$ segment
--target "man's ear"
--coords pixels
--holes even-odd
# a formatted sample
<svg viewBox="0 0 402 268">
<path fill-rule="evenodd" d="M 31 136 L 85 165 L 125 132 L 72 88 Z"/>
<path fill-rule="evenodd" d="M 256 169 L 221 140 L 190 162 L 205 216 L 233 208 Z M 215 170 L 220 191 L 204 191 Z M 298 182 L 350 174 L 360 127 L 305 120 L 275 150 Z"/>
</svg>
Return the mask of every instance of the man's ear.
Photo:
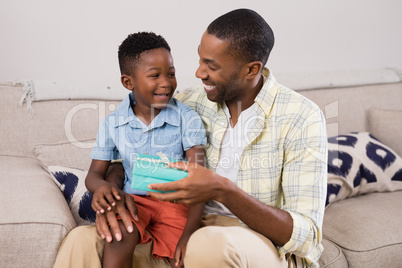
<svg viewBox="0 0 402 268">
<path fill-rule="evenodd" d="M 246 64 L 247 69 L 246 70 L 246 78 L 249 79 L 253 79 L 257 76 L 259 77 L 261 73 L 261 71 L 263 67 L 261 62 L 259 61 L 254 61 Z"/>
<path fill-rule="evenodd" d="M 121 74 L 121 82 L 123 86 L 127 89 L 131 91 L 135 88 L 134 80 L 131 76 L 123 74 L 122 76 Z"/>
</svg>

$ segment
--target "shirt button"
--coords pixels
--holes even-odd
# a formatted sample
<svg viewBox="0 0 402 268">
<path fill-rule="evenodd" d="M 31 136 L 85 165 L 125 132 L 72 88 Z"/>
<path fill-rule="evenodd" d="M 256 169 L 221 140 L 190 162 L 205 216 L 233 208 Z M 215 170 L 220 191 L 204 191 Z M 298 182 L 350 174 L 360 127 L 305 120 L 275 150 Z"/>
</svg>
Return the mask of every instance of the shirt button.
<svg viewBox="0 0 402 268">
<path fill-rule="evenodd" d="M 221 122 L 221 126 L 224 126 L 226 124 L 223 122 Z"/>
</svg>

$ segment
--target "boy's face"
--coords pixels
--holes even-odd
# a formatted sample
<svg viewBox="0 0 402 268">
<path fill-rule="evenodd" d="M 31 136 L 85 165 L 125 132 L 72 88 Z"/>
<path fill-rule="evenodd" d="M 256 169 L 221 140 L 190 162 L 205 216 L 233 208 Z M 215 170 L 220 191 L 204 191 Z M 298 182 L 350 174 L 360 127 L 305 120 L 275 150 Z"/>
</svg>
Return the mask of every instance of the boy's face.
<svg viewBox="0 0 402 268">
<path fill-rule="evenodd" d="M 132 85 L 131 87 L 124 84 L 122 76 L 123 85 L 128 89 L 132 91 L 136 100 L 135 112 L 139 111 L 142 113 L 146 113 L 150 111 L 154 108 L 159 110 L 165 108 L 173 95 L 177 85 L 175 74 L 175 70 L 172 57 L 169 51 L 164 48 L 158 48 L 143 52 L 140 56 L 140 59 L 132 73 L 132 75 L 127 78 L 131 80 Z"/>
<path fill-rule="evenodd" d="M 196 72 L 196 77 L 202 79 L 208 99 L 215 102 L 229 101 L 241 101 L 243 96 L 246 92 L 243 82 L 242 73 L 243 63 L 228 51 L 228 47 L 229 43 L 221 40 L 213 35 L 209 34 L 205 32 L 202 37 L 198 48 L 199 58 L 199 66 Z"/>
</svg>

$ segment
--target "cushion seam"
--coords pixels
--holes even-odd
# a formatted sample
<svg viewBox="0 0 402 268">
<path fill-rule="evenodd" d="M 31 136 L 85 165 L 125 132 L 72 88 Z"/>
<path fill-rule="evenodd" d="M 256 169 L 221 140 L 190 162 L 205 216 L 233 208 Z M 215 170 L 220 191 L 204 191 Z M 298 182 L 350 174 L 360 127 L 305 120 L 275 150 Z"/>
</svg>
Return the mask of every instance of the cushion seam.
<svg viewBox="0 0 402 268">
<path fill-rule="evenodd" d="M 375 250 L 396 245 L 402 245 L 402 241 L 390 244 L 380 246 L 368 249 L 360 250 L 350 249 L 352 248 L 346 247 L 348 246 L 342 243 L 337 242 L 334 240 L 325 235 L 323 235 L 323 237 L 332 242 L 336 245 L 340 247 L 342 251 L 345 250 L 351 251 L 354 252 L 366 252 Z"/>
</svg>

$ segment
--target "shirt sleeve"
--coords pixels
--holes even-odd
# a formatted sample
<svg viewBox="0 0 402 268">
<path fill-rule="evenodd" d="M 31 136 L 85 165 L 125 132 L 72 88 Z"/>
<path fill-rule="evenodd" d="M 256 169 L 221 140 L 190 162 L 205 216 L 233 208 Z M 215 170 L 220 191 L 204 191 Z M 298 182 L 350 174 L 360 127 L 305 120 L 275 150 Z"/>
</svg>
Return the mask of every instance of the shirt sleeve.
<svg viewBox="0 0 402 268">
<path fill-rule="evenodd" d="M 294 128 L 294 129 L 285 145 L 286 148 L 285 153 L 282 184 L 285 199 L 285 203 L 283 209 L 290 213 L 293 220 L 293 230 L 291 238 L 280 250 L 281 255 L 291 253 L 305 259 L 307 266 L 312 265 L 317 262 L 320 255 L 323 249 L 321 245 L 323 216 L 324 214 L 327 183 L 327 139 L 325 121 L 322 112 L 319 110 L 308 116 L 301 128 Z"/>
<path fill-rule="evenodd" d="M 121 159 L 120 155 L 115 144 L 116 138 L 116 132 L 117 132 L 113 126 L 113 122 L 114 116 L 107 116 L 102 122 L 98 131 L 96 141 L 90 156 L 92 159 L 97 160 L 109 161 L 112 160 Z"/>
<path fill-rule="evenodd" d="M 188 150 L 192 147 L 196 145 L 201 145 L 206 146 L 206 133 L 204 125 L 199 115 L 195 111 L 189 108 L 184 111 L 183 115 L 182 128 L 182 142 L 184 151 Z"/>
</svg>

